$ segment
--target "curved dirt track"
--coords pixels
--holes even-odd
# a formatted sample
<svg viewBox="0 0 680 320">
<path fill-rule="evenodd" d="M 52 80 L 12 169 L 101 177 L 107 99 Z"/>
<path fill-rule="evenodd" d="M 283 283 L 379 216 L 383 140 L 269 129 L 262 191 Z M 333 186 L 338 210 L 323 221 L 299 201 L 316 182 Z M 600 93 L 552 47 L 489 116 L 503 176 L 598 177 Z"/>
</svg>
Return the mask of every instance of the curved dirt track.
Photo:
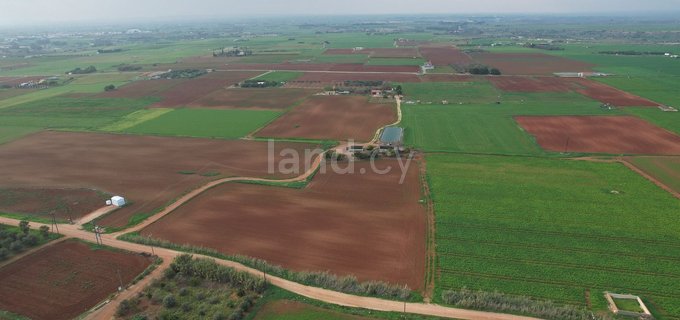
<svg viewBox="0 0 680 320">
<path fill-rule="evenodd" d="M 506 314 L 478 311 L 446 307 L 433 304 L 419 303 L 406 303 L 376 298 L 356 296 L 319 288 L 304 285 L 267 274 L 267 281 L 278 287 L 309 298 L 337 305 L 383 311 L 403 312 L 405 307 L 407 313 L 462 319 L 479 320 L 532 320 L 536 318 Z M 111 318 L 115 311 L 118 302 L 137 293 L 154 278 L 162 274 L 161 267 L 135 285 L 130 287 L 109 303 L 87 316 L 86 319 L 104 319 Z M 119 240 L 112 234 L 102 234 L 103 244 L 109 246 L 133 252 L 152 252 L 151 247 Z M 61 234 L 67 237 L 78 238 L 90 241 L 94 240 L 94 234 L 81 229 L 76 225 L 60 225 Z M 261 271 L 231 261 L 215 259 L 218 264 L 226 266 L 258 276 L 264 276 Z M 183 252 L 160 248 L 153 248 L 154 253 L 165 260 L 163 266 L 168 264 L 170 260 Z M 18 220 L 0 217 L 0 224 L 18 225 Z M 214 259 L 210 257 L 194 254 L 195 257 Z M 35 228 L 44 224 L 32 223 Z"/>
<path fill-rule="evenodd" d="M 112 234 L 115 238 L 119 235 L 130 232 L 138 231 L 157 221 L 200 194 L 216 186 L 230 182 L 242 181 L 265 182 L 275 182 L 282 183 L 303 181 L 312 176 L 319 166 L 323 156 L 323 154 L 316 158 L 314 162 L 306 172 L 299 176 L 293 178 L 278 180 L 260 178 L 244 177 L 230 177 L 212 181 L 184 195 L 158 213 L 148 218 L 141 223 L 133 227 Z"/>
</svg>

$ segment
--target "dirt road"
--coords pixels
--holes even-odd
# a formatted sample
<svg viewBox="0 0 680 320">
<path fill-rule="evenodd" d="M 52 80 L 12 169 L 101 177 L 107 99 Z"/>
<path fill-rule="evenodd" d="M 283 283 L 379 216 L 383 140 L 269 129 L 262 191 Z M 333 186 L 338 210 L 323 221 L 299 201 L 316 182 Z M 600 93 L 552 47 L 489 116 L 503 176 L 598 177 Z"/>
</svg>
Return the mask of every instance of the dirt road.
<svg viewBox="0 0 680 320">
<path fill-rule="evenodd" d="M 535 318 L 504 314 L 469 310 L 445 307 L 433 304 L 417 303 L 406 303 L 375 298 L 356 296 L 300 284 L 278 277 L 267 275 L 267 280 L 273 285 L 306 297 L 338 305 L 383 311 L 404 312 L 426 315 L 473 320 L 530 320 Z M 164 259 L 164 263 L 150 275 L 135 285 L 130 287 L 109 302 L 87 316 L 86 319 L 104 319 L 111 318 L 120 301 L 133 296 L 142 290 L 144 286 L 154 279 L 160 277 L 163 269 L 176 256 L 183 253 L 177 251 L 161 248 L 153 248 L 154 254 Z M 151 253 L 153 249 L 149 246 L 117 240 L 112 233 L 102 235 L 103 244 L 109 246 L 133 252 L 142 252 Z M 94 234 L 81 229 L 76 225 L 60 225 L 60 233 L 68 238 L 77 238 L 89 241 L 94 241 Z M 262 271 L 247 267 L 235 262 L 224 260 L 216 260 L 217 263 L 259 276 L 264 276 Z M 0 223 L 10 225 L 18 225 L 18 220 L 0 217 Z M 43 224 L 31 223 L 34 228 Z M 202 255 L 193 255 L 197 257 L 210 258 Z"/>
</svg>

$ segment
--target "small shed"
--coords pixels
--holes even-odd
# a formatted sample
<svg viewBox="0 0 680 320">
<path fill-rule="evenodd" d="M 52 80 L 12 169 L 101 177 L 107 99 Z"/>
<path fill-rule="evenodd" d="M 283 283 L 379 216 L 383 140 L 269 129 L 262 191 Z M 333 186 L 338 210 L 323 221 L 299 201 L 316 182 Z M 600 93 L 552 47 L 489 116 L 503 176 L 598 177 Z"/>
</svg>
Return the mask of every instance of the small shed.
<svg viewBox="0 0 680 320">
<path fill-rule="evenodd" d="M 111 203 L 115 206 L 120 207 L 124 206 L 126 203 L 125 199 L 123 197 L 119 196 L 113 196 L 111 199 Z"/>
</svg>

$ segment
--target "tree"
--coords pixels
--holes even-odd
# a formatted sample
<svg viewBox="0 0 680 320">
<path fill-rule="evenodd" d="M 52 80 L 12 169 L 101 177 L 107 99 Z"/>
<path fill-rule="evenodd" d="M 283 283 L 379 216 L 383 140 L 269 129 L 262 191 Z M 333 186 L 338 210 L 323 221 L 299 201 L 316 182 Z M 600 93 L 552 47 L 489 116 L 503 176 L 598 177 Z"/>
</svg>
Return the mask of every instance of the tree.
<svg viewBox="0 0 680 320">
<path fill-rule="evenodd" d="M 495 68 L 491 68 L 490 70 L 490 74 L 493 75 L 501 75 L 501 71 L 499 69 Z"/>
<path fill-rule="evenodd" d="M 398 95 L 402 95 L 403 93 L 403 89 L 401 85 L 398 85 L 395 90 L 395 91 L 397 94 Z"/>
<path fill-rule="evenodd" d="M 39 228 L 39 230 L 41 235 L 46 239 L 49 237 L 50 228 L 48 226 L 44 225 Z"/>
<path fill-rule="evenodd" d="M 20 220 L 19 226 L 20 230 L 25 234 L 28 234 L 30 230 L 30 226 L 28 221 L 24 220 L 22 220 L 21 222 Z"/>
<path fill-rule="evenodd" d="M 115 85 L 111 84 L 104 87 L 105 92 L 106 91 L 112 91 L 116 89 Z"/>
</svg>

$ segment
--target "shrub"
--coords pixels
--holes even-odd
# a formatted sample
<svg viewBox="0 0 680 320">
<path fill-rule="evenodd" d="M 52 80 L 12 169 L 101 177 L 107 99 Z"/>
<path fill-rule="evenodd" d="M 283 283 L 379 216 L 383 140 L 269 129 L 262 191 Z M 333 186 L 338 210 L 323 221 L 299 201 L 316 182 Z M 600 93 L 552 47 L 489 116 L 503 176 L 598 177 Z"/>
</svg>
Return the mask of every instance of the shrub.
<svg viewBox="0 0 680 320">
<path fill-rule="evenodd" d="M 165 297 L 163 300 L 163 306 L 167 308 L 172 308 L 176 306 L 176 301 L 175 297 L 171 294 L 170 294 L 166 296 Z"/>
<path fill-rule="evenodd" d="M 121 301 L 116 310 L 116 311 L 115 315 L 120 317 L 128 315 L 132 309 L 132 304 L 130 300 L 126 299 L 122 301 Z"/>
<path fill-rule="evenodd" d="M 21 241 L 18 240 L 13 242 L 9 245 L 9 248 L 11 251 L 18 252 L 22 250 L 23 250 L 24 246 L 23 246 Z"/>
<path fill-rule="evenodd" d="M 497 292 L 474 291 L 464 288 L 458 291 L 450 290 L 442 292 L 442 299 L 445 303 L 464 308 L 515 313 L 528 314 L 548 319 L 581 320 L 590 320 L 601 319 L 585 309 L 574 306 L 560 305 L 550 301 L 535 300 L 525 296 L 518 296 L 508 295 Z"/>
<path fill-rule="evenodd" d="M 30 230 L 30 226 L 28 221 L 24 220 L 21 220 L 19 224 L 19 227 L 22 233 L 27 234 L 28 234 Z"/>
<path fill-rule="evenodd" d="M 106 86 L 105 85 L 104 90 L 108 92 L 108 91 L 112 91 L 116 89 L 115 85 L 111 84 Z"/>
<path fill-rule="evenodd" d="M 40 233 L 45 239 L 49 238 L 49 236 L 50 228 L 48 226 L 44 225 L 39 228 Z"/>
<path fill-rule="evenodd" d="M 10 252 L 5 248 L 0 248 L 0 260 L 3 260 L 9 257 Z"/>
</svg>

